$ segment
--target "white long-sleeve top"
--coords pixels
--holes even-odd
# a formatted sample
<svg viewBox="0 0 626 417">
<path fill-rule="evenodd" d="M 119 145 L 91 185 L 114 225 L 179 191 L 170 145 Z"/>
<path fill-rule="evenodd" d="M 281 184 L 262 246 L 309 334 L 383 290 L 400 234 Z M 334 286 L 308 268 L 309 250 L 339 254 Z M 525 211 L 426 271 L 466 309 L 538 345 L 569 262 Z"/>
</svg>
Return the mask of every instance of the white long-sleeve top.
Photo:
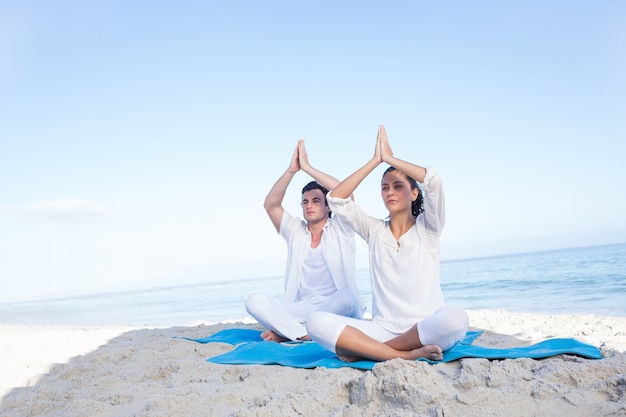
<svg viewBox="0 0 626 417">
<path fill-rule="evenodd" d="M 384 328 L 395 333 L 402 333 L 446 304 L 440 286 L 440 257 L 439 238 L 445 222 L 445 206 L 442 182 L 435 170 L 428 168 L 427 174 L 421 187 L 424 193 L 424 212 L 417 217 L 415 226 L 410 229 L 398 240 L 394 238 L 387 221 L 371 217 L 364 212 L 349 198 L 344 199 L 328 196 L 327 200 L 333 213 L 351 227 L 368 243 L 370 272 L 372 291 L 372 309 L 373 319 Z"/>
<path fill-rule="evenodd" d="M 337 216 L 330 217 L 324 226 L 319 247 L 322 251 L 322 255 L 337 290 L 348 289 L 353 296 L 359 312 L 358 316 L 361 317 L 366 308 L 363 300 L 356 285 L 355 276 L 355 251 L 354 230 L 344 224 Z M 311 242 L 311 234 L 307 227 L 306 222 L 291 215 L 285 210 L 282 217 L 279 233 L 286 241 L 288 249 L 288 254 L 285 275 L 285 301 L 295 302 L 303 280 L 303 267 Z"/>
</svg>

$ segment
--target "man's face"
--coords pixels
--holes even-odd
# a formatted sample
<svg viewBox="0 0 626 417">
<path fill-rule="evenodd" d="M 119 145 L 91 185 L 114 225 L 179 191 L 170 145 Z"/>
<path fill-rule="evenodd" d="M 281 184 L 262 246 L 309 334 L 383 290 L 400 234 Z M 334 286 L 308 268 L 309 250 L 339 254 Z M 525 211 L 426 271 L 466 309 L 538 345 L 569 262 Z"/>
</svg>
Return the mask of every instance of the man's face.
<svg viewBox="0 0 626 417">
<path fill-rule="evenodd" d="M 327 219 L 330 210 L 325 201 L 325 197 L 322 191 L 318 189 L 314 189 L 305 192 L 302 196 L 302 200 L 301 204 L 302 206 L 304 219 L 308 222 L 314 221 L 313 222 Z"/>
</svg>

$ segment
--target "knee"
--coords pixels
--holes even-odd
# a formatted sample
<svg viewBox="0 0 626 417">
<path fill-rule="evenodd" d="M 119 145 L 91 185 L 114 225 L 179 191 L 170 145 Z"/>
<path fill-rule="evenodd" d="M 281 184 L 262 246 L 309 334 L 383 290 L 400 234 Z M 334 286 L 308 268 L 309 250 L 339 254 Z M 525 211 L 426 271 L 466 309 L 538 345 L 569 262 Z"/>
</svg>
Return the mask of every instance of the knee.
<svg viewBox="0 0 626 417">
<path fill-rule="evenodd" d="M 447 343 L 442 343 L 442 349 L 447 350 L 466 336 L 469 326 L 469 316 L 465 310 L 457 307 L 447 307 L 446 315 L 448 317 L 445 321 L 447 327 L 445 331 L 448 334 L 442 339 L 447 341 Z"/>
<path fill-rule="evenodd" d="M 355 318 L 362 318 L 362 313 L 360 304 L 358 299 L 350 290 L 346 289 L 342 289 L 340 292 L 340 299 L 342 303 L 346 306 L 346 312 L 345 316 Z"/>
<path fill-rule="evenodd" d="M 255 314 L 264 310 L 268 303 L 268 296 L 264 294 L 260 293 L 253 293 L 247 297 L 245 304 L 246 311 L 250 314 Z"/>
<path fill-rule="evenodd" d="M 314 340 L 320 338 L 323 333 L 323 331 L 327 326 L 327 318 L 331 314 L 323 311 L 315 311 L 308 315 L 306 321 L 306 330 L 308 335 Z"/>
<path fill-rule="evenodd" d="M 465 334 L 469 327 L 469 317 L 467 313 L 464 309 L 454 306 L 450 306 L 447 313 L 448 313 L 450 318 L 448 321 L 453 329 L 451 329 L 451 333 L 461 333 Z"/>
<path fill-rule="evenodd" d="M 465 310 L 452 306 L 446 306 L 437 311 L 435 314 L 418 323 L 418 334 L 423 344 L 434 344 L 440 346 L 444 351 L 450 348 L 457 342 L 464 338 L 469 326 L 469 318 Z"/>
<path fill-rule="evenodd" d="M 464 309 L 454 306 L 446 306 L 439 310 L 434 316 L 439 318 L 436 322 L 440 334 L 456 335 L 460 335 L 464 336 L 469 327 L 469 317 Z"/>
</svg>

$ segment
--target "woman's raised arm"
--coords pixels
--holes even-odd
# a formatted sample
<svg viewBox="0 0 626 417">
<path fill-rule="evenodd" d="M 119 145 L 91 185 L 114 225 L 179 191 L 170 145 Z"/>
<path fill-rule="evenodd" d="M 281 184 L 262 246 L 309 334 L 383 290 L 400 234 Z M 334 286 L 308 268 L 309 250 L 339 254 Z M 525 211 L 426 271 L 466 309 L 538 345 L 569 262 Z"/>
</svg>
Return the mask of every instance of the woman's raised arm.
<svg viewBox="0 0 626 417">
<path fill-rule="evenodd" d="M 368 175 L 382 162 L 381 149 L 381 128 L 384 133 L 384 126 L 380 125 L 379 129 L 374 154 L 372 158 L 364 165 L 337 185 L 330 193 L 331 197 L 348 198 L 355 190 L 362 181 Z"/>
</svg>

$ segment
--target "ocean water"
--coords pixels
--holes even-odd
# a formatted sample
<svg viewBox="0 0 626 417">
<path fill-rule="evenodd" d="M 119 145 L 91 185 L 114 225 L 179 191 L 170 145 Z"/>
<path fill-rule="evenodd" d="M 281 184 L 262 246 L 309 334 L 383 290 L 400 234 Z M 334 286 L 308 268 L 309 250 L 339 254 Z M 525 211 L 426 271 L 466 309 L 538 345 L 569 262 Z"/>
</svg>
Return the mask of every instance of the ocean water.
<svg viewBox="0 0 626 417">
<path fill-rule="evenodd" d="M 626 243 L 620 244 L 441 262 L 441 283 L 447 302 L 468 309 L 494 309 L 518 312 L 557 314 L 593 314 L 599 316 L 626 316 Z M 0 324 L 40 324 L 173 326 L 230 321 L 250 321 L 244 307 L 246 296 L 254 292 L 263 292 L 279 297 L 283 292 L 282 276 L 243 279 L 191 285 L 36 301 L 0 304 Z M 357 274 L 357 283 L 371 313 L 371 294 L 368 271 L 360 270 Z"/>
</svg>

